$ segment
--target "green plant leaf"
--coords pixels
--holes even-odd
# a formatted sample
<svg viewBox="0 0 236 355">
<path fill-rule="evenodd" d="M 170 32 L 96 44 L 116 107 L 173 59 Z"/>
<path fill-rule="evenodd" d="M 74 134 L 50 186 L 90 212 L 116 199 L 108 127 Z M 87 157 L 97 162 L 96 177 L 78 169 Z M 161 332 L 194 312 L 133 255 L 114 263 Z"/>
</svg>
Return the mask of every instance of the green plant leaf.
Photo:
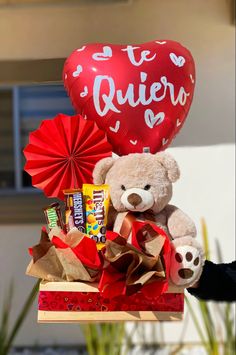
<svg viewBox="0 0 236 355">
<path fill-rule="evenodd" d="M 219 242 L 216 238 L 215 242 L 216 244 L 216 248 L 217 258 L 220 263 L 223 263 L 223 257 Z"/>
<path fill-rule="evenodd" d="M 224 304 L 215 303 L 214 305 L 215 309 L 212 309 L 213 304 L 203 301 L 199 301 L 199 309 L 203 324 L 203 328 L 202 329 L 201 324 L 197 317 L 197 315 L 195 311 L 188 300 L 186 299 L 187 304 L 192 318 L 201 340 L 206 350 L 209 355 L 219 355 L 220 353 L 224 355 L 232 355 L 235 353 L 236 339 L 234 332 L 234 325 L 233 316 L 234 318 L 233 308 L 231 304 Z M 205 253 L 208 260 L 210 260 L 210 253 L 207 226 L 204 219 L 201 220 L 202 231 L 202 235 Z M 223 331 L 221 327 L 221 334 L 225 334 L 225 338 L 223 342 L 222 339 L 219 339 L 219 325 L 220 325 L 217 321 L 217 316 L 219 315 L 222 321 Z M 217 254 L 219 262 L 223 262 L 223 258 L 219 242 L 216 241 Z"/>
<path fill-rule="evenodd" d="M 4 298 L 4 302 L 2 312 L 0 328 L 0 355 L 4 354 L 4 349 L 6 345 L 8 333 L 8 329 L 10 313 L 11 309 L 13 294 L 13 282 L 11 282 L 9 288 L 5 297 Z"/>
<path fill-rule="evenodd" d="M 17 318 L 15 323 L 10 333 L 7 337 L 6 342 L 4 348 L 5 353 L 3 354 L 7 354 L 9 351 L 17 334 L 27 315 L 29 310 L 31 307 L 33 303 L 38 292 L 40 280 L 38 280 L 31 291 Z"/>
<path fill-rule="evenodd" d="M 80 326 L 83 333 L 84 337 L 86 341 L 86 345 L 87 349 L 89 355 L 95 355 L 94 348 L 92 332 L 91 325 L 89 324 L 84 324 Z"/>
<path fill-rule="evenodd" d="M 119 345 L 119 346 L 118 350 L 117 355 L 121 355 L 123 346 L 124 345 L 125 333 L 125 323 L 123 322 L 121 322 L 117 334 L 117 342 Z"/>
<path fill-rule="evenodd" d="M 196 313 L 193 308 L 190 302 L 187 297 L 188 296 L 185 296 L 185 300 L 186 302 L 190 313 L 193 321 L 194 323 L 199 336 L 202 342 L 202 343 L 207 350 L 208 348 L 208 344 L 206 338 L 204 337 L 204 333 L 202 331 L 201 325 L 199 321 L 198 320 Z"/>
<path fill-rule="evenodd" d="M 219 351 L 218 344 L 218 339 L 216 334 L 215 325 L 212 320 L 211 311 L 208 304 L 204 301 L 200 301 L 199 303 L 201 314 L 205 328 L 206 332 L 207 332 L 209 345 L 213 355 L 218 355 Z"/>
<path fill-rule="evenodd" d="M 91 324 L 81 325 L 82 330 L 86 341 L 87 349 L 89 355 L 120 355 L 123 347 L 125 336 L 125 326 L 123 322 L 119 323 L 105 323 Z"/>
<path fill-rule="evenodd" d="M 203 241 L 203 245 L 206 258 L 207 259 L 209 260 L 210 258 L 210 252 L 209 248 L 208 233 L 207 226 L 204 218 L 202 218 L 201 221 L 202 237 Z"/>
</svg>

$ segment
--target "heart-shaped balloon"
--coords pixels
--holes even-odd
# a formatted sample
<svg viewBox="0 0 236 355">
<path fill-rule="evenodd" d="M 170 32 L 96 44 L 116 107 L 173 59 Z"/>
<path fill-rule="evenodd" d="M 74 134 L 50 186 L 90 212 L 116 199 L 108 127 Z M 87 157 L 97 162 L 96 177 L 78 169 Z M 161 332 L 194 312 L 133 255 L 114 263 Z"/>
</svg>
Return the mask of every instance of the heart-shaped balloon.
<svg viewBox="0 0 236 355">
<path fill-rule="evenodd" d="M 155 153 L 166 148 L 181 128 L 185 120 L 192 101 L 195 83 L 195 68 L 193 59 L 190 52 L 180 44 L 174 41 L 166 40 L 159 40 L 143 44 L 133 45 L 89 44 L 75 50 L 65 62 L 63 76 L 65 86 L 77 112 L 82 114 L 85 118 L 95 120 L 98 126 L 106 132 L 114 152 L 120 155 L 137 152 L 149 151 Z"/>
</svg>

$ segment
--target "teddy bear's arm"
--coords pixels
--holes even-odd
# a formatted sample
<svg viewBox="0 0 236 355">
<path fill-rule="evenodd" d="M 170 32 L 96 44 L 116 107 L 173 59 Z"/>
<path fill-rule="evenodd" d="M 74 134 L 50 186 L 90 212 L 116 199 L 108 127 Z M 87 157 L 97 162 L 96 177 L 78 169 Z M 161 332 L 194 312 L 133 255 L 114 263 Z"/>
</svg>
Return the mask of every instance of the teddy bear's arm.
<svg viewBox="0 0 236 355">
<path fill-rule="evenodd" d="M 196 229 L 194 222 L 181 210 L 175 206 L 171 205 L 167 205 L 165 209 L 165 210 L 167 217 L 167 225 L 169 233 L 173 239 L 186 236 L 196 237 L 197 232 Z"/>
</svg>

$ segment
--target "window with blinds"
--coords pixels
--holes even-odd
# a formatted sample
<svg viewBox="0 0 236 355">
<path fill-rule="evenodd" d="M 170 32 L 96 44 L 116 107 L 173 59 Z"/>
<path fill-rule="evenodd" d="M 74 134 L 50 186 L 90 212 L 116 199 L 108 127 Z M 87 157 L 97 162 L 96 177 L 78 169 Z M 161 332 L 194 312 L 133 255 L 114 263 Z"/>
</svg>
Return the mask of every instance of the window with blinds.
<svg viewBox="0 0 236 355">
<path fill-rule="evenodd" d="M 15 86 L 11 88 L 0 90 L 0 191 L 9 190 L 13 189 L 18 192 L 24 192 L 32 188 L 31 183 L 31 179 L 27 173 L 23 169 L 25 161 L 22 151 L 28 142 L 29 133 L 38 128 L 42 120 L 46 119 L 50 119 L 54 117 L 59 113 L 64 113 L 70 115 L 75 114 L 69 99 L 62 84 L 56 85 L 42 85 L 20 86 Z"/>
<path fill-rule="evenodd" d="M 19 148 L 21 152 L 28 142 L 29 133 L 38 128 L 42 120 L 46 119 L 50 119 L 54 117 L 59 113 L 64 113 L 70 115 L 75 114 L 64 88 L 62 85 L 42 85 L 40 86 L 35 86 L 19 87 L 17 93 L 19 105 L 18 110 L 20 126 L 20 137 Z M 22 188 L 31 186 L 31 180 L 27 173 L 23 169 L 25 162 L 23 155 L 21 153 L 21 162 L 20 169 L 22 174 L 21 179 L 18 183 Z"/>
</svg>

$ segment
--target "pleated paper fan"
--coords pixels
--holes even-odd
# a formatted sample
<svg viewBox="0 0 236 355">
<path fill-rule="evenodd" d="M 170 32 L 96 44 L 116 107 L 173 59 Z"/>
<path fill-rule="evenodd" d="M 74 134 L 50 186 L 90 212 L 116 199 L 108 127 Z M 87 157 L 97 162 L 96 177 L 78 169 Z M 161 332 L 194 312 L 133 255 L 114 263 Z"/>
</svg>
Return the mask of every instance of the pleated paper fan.
<svg viewBox="0 0 236 355">
<path fill-rule="evenodd" d="M 27 161 L 24 168 L 27 173 L 32 176 L 32 185 L 43 190 L 47 197 L 57 197 L 63 200 L 63 189 L 77 188 L 81 188 L 83 183 L 92 183 L 92 174 L 94 166 L 100 159 L 111 156 L 112 152 L 111 146 L 107 141 L 104 131 L 100 130 L 93 121 L 87 120 L 81 115 L 70 116 L 59 113 L 56 117 L 50 120 L 45 120 L 41 123 L 40 127 L 29 135 L 29 144 L 25 147 L 24 152 Z"/>
</svg>

